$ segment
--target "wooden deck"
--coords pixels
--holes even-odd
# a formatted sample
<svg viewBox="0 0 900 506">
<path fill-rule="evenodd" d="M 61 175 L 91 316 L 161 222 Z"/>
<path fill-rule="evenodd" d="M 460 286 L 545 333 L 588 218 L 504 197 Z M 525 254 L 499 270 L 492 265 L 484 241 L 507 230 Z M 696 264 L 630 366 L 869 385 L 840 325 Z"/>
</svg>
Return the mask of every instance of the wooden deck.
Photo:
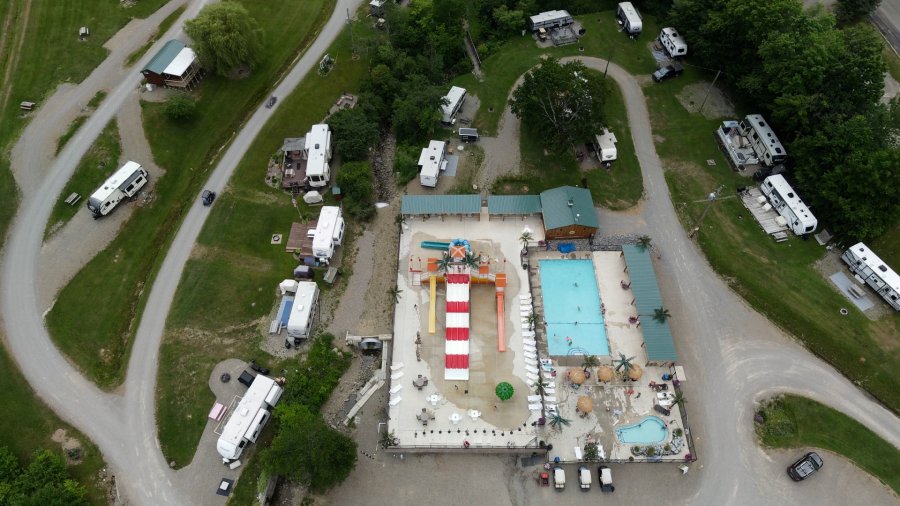
<svg viewBox="0 0 900 506">
<path fill-rule="evenodd" d="M 787 225 L 782 223 L 783 219 L 771 205 L 767 206 L 767 202 L 758 187 L 750 187 L 740 197 L 743 204 L 766 233 L 773 236 L 776 241 L 780 242 L 787 239 Z"/>
</svg>

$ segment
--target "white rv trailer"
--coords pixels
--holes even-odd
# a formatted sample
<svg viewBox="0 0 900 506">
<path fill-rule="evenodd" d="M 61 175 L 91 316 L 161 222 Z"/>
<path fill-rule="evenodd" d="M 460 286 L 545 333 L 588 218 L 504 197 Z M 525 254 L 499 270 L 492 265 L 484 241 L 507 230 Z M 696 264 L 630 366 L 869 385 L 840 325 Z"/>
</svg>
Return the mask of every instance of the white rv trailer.
<svg viewBox="0 0 900 506">
<path fill-rule="evenodd" d="M 444 98 L 447 102 L 446 104 L 441 106 L 442 119 L 441 120 L 444 125 L 451 125 L 455 123 L 455 118 L 464 103 L 466 96 L 466 89 L 457 86 L 453 86 Z"/>
<path fill-rule="evenodd" d="M 148 182 L 148 173 L 139 163 L 128 161 L 102 184 L 89 198 L 87 202 L 87 207 L 93 214 L 95 218 L 109 214 L 121 200 L 127 197 L 132 197 Z"/>
<path fill-rule="evenodd" d="M 446 142 L 437 140 L 431 140 L 427 148 L 422 149 L 418 163 L 420 169 L 420 185 L 435 188 L 441 171 L 446 169 L 447 162 L 445 158 Z"/>
<path fill-rule="evenodd" d="M 786 220 L 788 225 L 795 234 L 799 236 L 811 233 L 817 228 L 817 221 L 806 205 L 795 192 L 782 175 L 778 174 L 765 178 L 761 187 L 761 191 L 769 200 L 778 213 Z"/>
<path fill-rule="evenodd" d="M 841 257 L 853 273 L 863 279 L 864 282 L 872 288 L 894 309 L 900 311 L 900 275 L 888 266 L 870 249 L 864 243 L 860 242 L 847 249 Z"/>
<path fill-rule="evenodd" d="M 749 114 L 740 122 L 741 134 L 749 140 L 750 145 L 757 155 L 761 164 L 770 167 L 784 163 L 787 157 L 786 151 L 780 142 L 772 129 L 761 115 L 757 114 Z"/>
<path fill-rule="evenodd" d="M 642 31 L 642 18 L 637 9 L 633 6 L 631 2 L 622 2 L 618 4 L 617 13 L 617 17 L 625 32 L 631 35 L 639 35 Z"/>
<path fill-rule="evenodd" d="M 283 390 L 274 380 L 262 375 L 257 375 L 245 394 L 232 412 L 223 429 L 217 443 L 217 450 L 224 460 L 229 462 L 239 458 L 244 448 L 250 443 L 255 442 L 261 431 L 271 417 L 271 410 L 279 400 Z"/>
<path fill-rule="evenodd" d="M 659 37 L 659 41 L 665 49 L 669 56 L 673 58 L 687 55 L 687 45 L 685 39 L 672 27 L 667 27 L 662 29 Z"/>
<path fill-rule="evenodd" d="M 553 10 L 540 13 L 528 18 L 528 28 L 533 32 L 542 28 L 547 29 L 560 27 L 569 25 L 574 23 L 574 18 L 565 10 Z"/>
<path fill-rule="evenodd" d="M 318 309 L 318 302 L 319 290 L 317 284 L 312 281 L 298 281 L 294 298 L 287 325 L 287 333 L 289 337 L 296 339 L 308 339 L 310 335 Z"/>
<path fill-rule="evenodd" d="M 322 206 L 320 213 L 319 218 L 313 239 L 312 246 L 313 254 L 317 261 L 326 265 L 328 264 L 336 248 L 341 245 L 345 228 L 345 222 L 342 216 L 342 212 L 340 207 L 332 206 Z"/>
<path fill-rule="evenodd" d="M 332 156 L 331 132 L 327 124 L 317 124 L 312 126 L 305 138 L 305 149 L 307 153 L 308 159 L 306 174 L 308 184 L 313 187 L 322 187 L 328 184 L 330 177 L 330 169 L 329 162 Z"/>
<path fill-rule="evenodd" d="M 602 134 L 596 134 L 594 137 L 594 141 L 593 145 L 595 153 L 599 161 L 607 165 L 617 159 L 617 140 L 614 134 L 604 127 Z"/>
</svg>

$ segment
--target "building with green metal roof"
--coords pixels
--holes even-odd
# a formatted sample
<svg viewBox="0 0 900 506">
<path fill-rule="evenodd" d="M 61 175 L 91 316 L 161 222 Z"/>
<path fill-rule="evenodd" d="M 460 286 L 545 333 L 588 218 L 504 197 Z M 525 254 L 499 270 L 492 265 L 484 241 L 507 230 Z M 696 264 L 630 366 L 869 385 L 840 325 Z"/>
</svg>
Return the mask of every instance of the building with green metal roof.
<svg viewBox="0 0 900 506">
<path fill-rule="evenodd" d="M 401 201 L 401 216 L 418 216 L 425 217 L 441 215 L 480 215 L 482 206 L 481 197 L 477 195 L 404 195 Z"/>
<path fill-rule="evenodd" d="M 665 307 L 658 286 L 649 251 L 638 246 L 632 245 L 624 245 L 623 249 L 626 265 L 631 281 L 631 287 L 639 317 L 648 359 L 648 365 L 669 365 L 677 361 L 677 355 L 668 321 L 661 322 L 654 318 L 657 309 Z"/>
<path fill-rule="evenodd" d="M 541 192 L 540 197 L 546 239 L 566 239 L 587 238 L 591 236 L 597 231 L 599 224 L 590 193 L 587 189 L 569 186 L 565 186 Z"/>
<path fill-rule="evenodd" d="M 184 43 L 174 39 L 168 41 L 151 59 L 141 72 L 148 83 L 161 86 L 180 88 L 190 88 L 201 78 L 201 66 L 195 52 Z"/>
<path fill-rule="evenodd" d="M 492 195 L 487 197 L 487 204 L 489 217 L 524 216 L 540 214 L 542 211 L 541 200 L 538 195 Z"/>
</svg>

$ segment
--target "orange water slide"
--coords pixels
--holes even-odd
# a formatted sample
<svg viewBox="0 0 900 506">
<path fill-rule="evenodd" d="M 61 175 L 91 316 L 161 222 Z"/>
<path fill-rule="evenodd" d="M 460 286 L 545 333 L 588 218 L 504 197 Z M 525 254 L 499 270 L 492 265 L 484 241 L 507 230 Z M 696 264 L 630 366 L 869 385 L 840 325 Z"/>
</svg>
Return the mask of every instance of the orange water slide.
<svg viewBox="0 0 900 506">
<path fill-rule="evenodd" d="M 505 325 L 505 319 L 504 315 L 505 311 L 505 297 L 506 275 L 502 273 L 498 273 L 495 276 L 497 314 L 498 352 L 506 352 Z"/>
</svg>

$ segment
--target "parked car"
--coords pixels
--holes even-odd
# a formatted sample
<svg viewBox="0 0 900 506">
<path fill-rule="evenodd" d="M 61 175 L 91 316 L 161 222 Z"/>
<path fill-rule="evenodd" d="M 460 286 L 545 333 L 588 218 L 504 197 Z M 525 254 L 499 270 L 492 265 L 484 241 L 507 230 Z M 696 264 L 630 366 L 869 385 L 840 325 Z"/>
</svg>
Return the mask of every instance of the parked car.
<svg viewBox="0 0 900 506">
<path fill-rule="evenodd" d="M 208 190 L 204 190 L 201 195 L 201 199 L 204 206 L 211 206 L 215 199 L 217 195 L 215 192 Z"/>
<path fill-rule="evenodd" d="M 566 481 L 565 476 L 565 471 L 560 467 L 556 467 L 553 469 L 554 473 L 553 475 L 554 479 L 554 487 L 558 490 L 564 489 Z"/>
<path fill-rule="evenodd" d="M 612 482 L 611 471 L 608 466 L 602 465 L 598 467 L 598 473 L 600 481 L 600 488 L 602 492 L 614 492 L 615 488 Z"/>
<path fill-rule="evenodd" d="M 267 101 L 265 105 L 267 109 L 268 108 L 272 108 L 275 104 L 277 101 L 277 97 L 273 96 L 271 96 Z"/>
<path fill-rule="evenodd" d="M 652 79 L 656 82 L 661 82 L 661 81 L 680 76 L 684 70 L 683 66 L 676 62 L 669 65 L 667 65 L 656 70 L 652 75 Z"/>
<path fill-rule="evenodd" d="M 589 468 L 586 466 L 579 466 L 578 470 L 579 474 L 579 481 L 581 489 L 591 489 L 591 474 Z"/>
<path fill-rule="evenodd" d="M 787 468 L 787 474 L 795 481 L 800 481 L 804 480 L 816 472 L 823 467 L 823 462 L 820 456 L 815 452 L 809 452 L 802 457 Z"/>
</svg>

